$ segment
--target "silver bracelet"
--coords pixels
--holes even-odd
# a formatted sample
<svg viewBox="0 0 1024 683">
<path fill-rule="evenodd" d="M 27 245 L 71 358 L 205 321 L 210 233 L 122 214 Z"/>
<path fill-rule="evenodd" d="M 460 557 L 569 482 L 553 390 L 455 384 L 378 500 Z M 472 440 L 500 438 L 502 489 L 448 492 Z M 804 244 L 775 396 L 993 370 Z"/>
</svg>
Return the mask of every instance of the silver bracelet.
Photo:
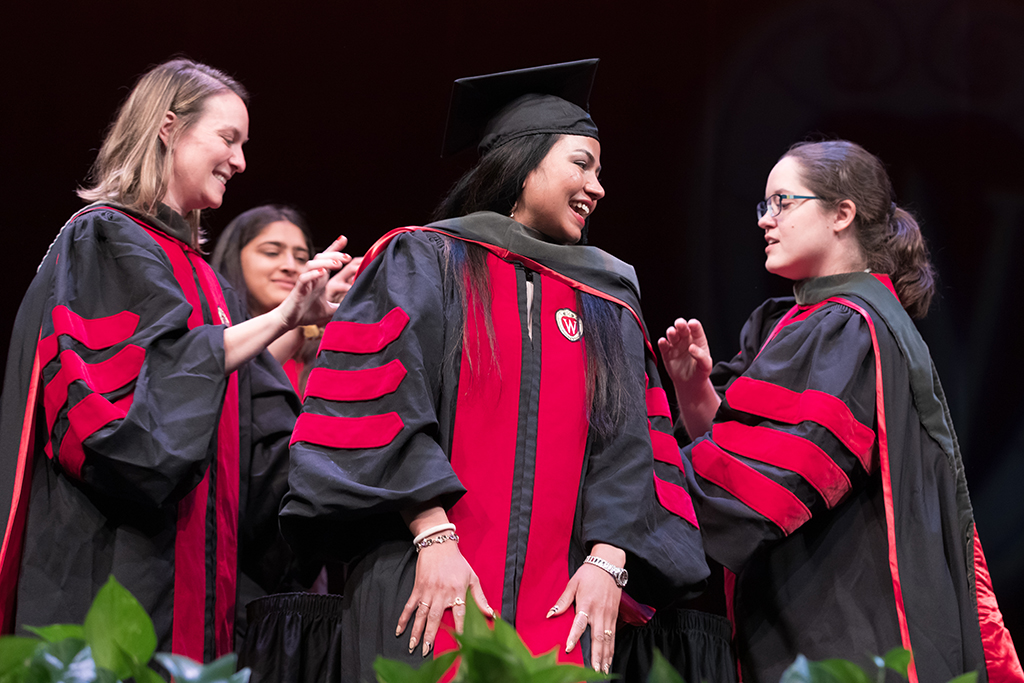
<svg viewBox="0 0 1024 683">
<path fill-rule="evenodd" d="M 417 554 L 423 549 L 435 544 L 440 544 L 451 540 L 458 544 L 459 537 L 454 531 L 452 531 L 435 536 L 430 537 L 415 543 Z"/>
<path fill-rule="evenodd" d="M 584 563 L 593 565 L 600 568 L 609 573 L 619 588 L 623 588 L 627 584 L 628 578 L 628 573 L 626 569 L 618 567 L 603 559 L 589 554 L 584 561 Z"/>
<path fill-rule="evenodd" d="M 416 545 L 426 538 L 445 531 L 456 531 L 456 527 L 454 523 L 448 523 L 440 524 L 429 528 L 417 535 L 413 540 L 413 544 Z"/>
</svg>

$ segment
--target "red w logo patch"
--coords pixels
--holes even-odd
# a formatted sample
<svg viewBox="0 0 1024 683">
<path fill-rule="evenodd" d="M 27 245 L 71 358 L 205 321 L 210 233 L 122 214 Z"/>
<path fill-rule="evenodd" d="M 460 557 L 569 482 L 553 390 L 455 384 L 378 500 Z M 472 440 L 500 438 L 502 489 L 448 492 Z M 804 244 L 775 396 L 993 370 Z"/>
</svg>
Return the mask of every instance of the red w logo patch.
<svg viewBox="0 0 1024 683">
<path fill-rule="evenodd" d="M 576 313 L 569 309 L 564 308 L 558 310 L 555 314 L 556 322 L 561 333 L 570 341 L 574 342 L 579 340 L 582 336 L 582 321 Z"/>
</svg>

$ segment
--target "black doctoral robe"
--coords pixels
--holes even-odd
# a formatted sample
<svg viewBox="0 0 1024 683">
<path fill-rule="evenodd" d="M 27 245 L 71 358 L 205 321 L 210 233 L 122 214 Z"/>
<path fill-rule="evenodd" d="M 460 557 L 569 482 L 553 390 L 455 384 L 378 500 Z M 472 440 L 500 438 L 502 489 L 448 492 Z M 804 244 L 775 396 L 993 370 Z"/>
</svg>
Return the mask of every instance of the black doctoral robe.
<svg viewBox="0 0 1024 683">
<path fill-rule="evenodd" d="M 625 590 L 641 602 L 658 605 L 700 589 L 708 573 L 671 428 L 668 405 L 640 315 L 638 289 L 632 268 L 597 248 L 547 244 L 507 217 L 484 212 L 419 228 L 400 229 L 386 236 L 368 253 L 362 271 L 325 334 L 293 438 L 290 489 L 282 510 L 282 530 L 300 554 L 355 560 L 345 591 L 342 661 L 352 680 L 370 679 L 375 655 L 416 660 L 393 632 L 414 582 L 416 554 L 399 511 L 434 499 L 442 501 L 459 532 L 460 549 L 478 575 L 488 600 L 516 629 L 536 654 L 558 647 L 561 659 L 581 663 L 588 644 L 565 656 L 564 647 L 574 610 L 550 620 L 546 615 L 594 543 L 603 542 L 625 549 L 630 580 Z M 622 356 L 608 359 L 628 367 L 627 392 L 634 411 L 614 438 L 600 439 L 588 424 L 583 335 L 596 324 L 609 325 L 622 340 Z M 445 255 L 469 243 L 485 248 L 489 283 L 486 300 L 469 302 L 468 343 L 463 343 L 463 305 L 455 279 L 463 275 Z M 577 303 L 581 292 L 611 303 L 607 320 L 590 319 Z M 452 648 L 452 638 L 441 630 L 434 652 Z M 487 339 L 484 306 L 491 313 L 493 349 Z"/>
<path fill-rule="evenodd" d="M 7 527 L 0 553 L 0 607 L 5 633 L 25 625 L 81 623 L 96 592 L 111 573 L 134 594 L 154 620 L 160 649 L 207 660 L 234 650 L 236 611 L 240 628 L 245 605 L 235 605 L 239 581 L 247 595 L 279 590 L 290 557 L 277 532 L 276 512 L 286 484 L 287 443 L 299 405 L 277 363 L 265 353 L 226 378 L 224 371 L 223 327 L 240 318 L 234 294 L 187 244 L 190 226 L 164 206 L 157 218 L 137 216 L 119 207 L 94 205 L 73 216 L 56 237 L 19 309 L 9 354 L 0 417 L 0 488 Z"/>
<path fill-rule="evenodd" d="M 940 384 L 924 342 L 900 304 L 887 276 L 853 273 L 807 280 L 795 287 L 796 298 L 769 300 L 753 313 L 742 331 L 738 356 L 715 367 L 711 379 L 723 400 L 711 431 L 686 449 L 696 474 L 695 503 L 708 555 L 733 571 L 731 604 L 743 681 L 774 683 L 799 652 L 814 660 L 838 657 L 861 661 L 901 645 L 914 653 L 910 681 L 943 682 L 967 671 L 979 671 L 979 681 L 1023 680 L 1020 664 L 996 603 L 974 522 L 958 445 Z"/>
</svg>

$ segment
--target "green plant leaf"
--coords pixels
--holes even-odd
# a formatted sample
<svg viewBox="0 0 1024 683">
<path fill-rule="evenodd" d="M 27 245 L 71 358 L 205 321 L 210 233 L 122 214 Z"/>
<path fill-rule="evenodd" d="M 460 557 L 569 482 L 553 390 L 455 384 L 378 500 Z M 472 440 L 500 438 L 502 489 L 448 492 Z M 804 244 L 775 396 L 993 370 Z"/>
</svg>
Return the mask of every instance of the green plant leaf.
<svg viewBox="0 0 1024 683">
<path fill-rule="evenodd" d="M 979 674 L 975 671 L 971 671 L 973 672 L 968 672 L 954 678 L 948 683 L 976 683 Z"/>
<path fill-rule="evenodd" d="M 571 664 L 562 664 L 532 673 L 529 678 L 530 683 L 571 683 L 589 681 L 605 681 L 611 679 L 618 679 L 617 675 L 607 675 L 596 671 L 592 669 Z"/>
<path fill-rule="evenodd" d="M 686 683 L 682 676 L 675 669 L 656 647 L 654 648 L 652 666 L 646 683 Z"/>
<path fill-rule="evenodd" d="M 466 597 L 466 613 L 464 624 L 463 635 L 469 638 L 489 638 L 491 630 L 488 624 L 488 619 L 483 615 L 469 590 L 467 590 Z"/>
<path fill-rule="evenodd" d="M 911 659 L 911 653 L 903 647 L 897 647 L 886 653 L 882 659 L 885 667 L 897 672 L 906 679 L 908 675 L 908 670 Z"/>
<path fill-rule="evenodd" d="M 436 683 L 452 665 L 458 655 L 457 650 L 443 654 L 435 659 L 427 660 L 417 669 L 403 662 L 392 660 L 379 656 L 375 659 L 373 666 L 379 683 Z"/>
<path fill-rule="evenodd" d="M 812 679 L 824 682 L 833 680 L 839 683 L 874 683 L 868 675 L 861 667 L 845 659 L 829 659 L 818 662 L 811 662 L 811 670 L 814 675 L 824 673 L 826 677 Z"/>
<path fill-rule="evenodd" d="M 86 616 L 84 627 L 85 637 L 92 649 L 97 665 L 112 670 L 121 680 L 132 675 L 134 661 L 148 663 L 156 649 L 156 636 L 152 621 L 138 601 L 111 575 L 97 594 Z"/>
<path fill-rule="evenodd" d="M 28 666 L 28 662 L 35 651 L 43 642 L 36 638 L 16 636 L 5 636 L 0 639 L 0 677 L 7 675 L 17 670 L 23 671 Z"/>
<path fill-rule="evenodd" d="M 24 626 L 25 630 L 35 634 L 47 642 L 58 642 L 68 638 L 73 638 L 81 640 L 86 640 L 82 625 L 66 624 L 55 624 L 42 627 Z"/>
<path fill-rule="evenodd" d="M 93 683 L 101 679 L 104 683 L 112 683 L 115 679 L 109 671 L 107 676 L 97 669 L 91 649 L 85 642 L 79 639 L 70 638 L 54 643 L 46 643 L 37 649 L 30 661 L 26 673 L 25 680 L 52 683 Z"/>
<path fill-rule="evenodd" d="M 174 677 L 176 682 L 185 683 L 247 683 L 252 673 L 247 667 L 235 673 L 237 665 L 237 656 L 232 652 L 208 664 L 204 665 L 184 656 L 165 653 L 157 653 L 154 657 Z"/>
</svg>

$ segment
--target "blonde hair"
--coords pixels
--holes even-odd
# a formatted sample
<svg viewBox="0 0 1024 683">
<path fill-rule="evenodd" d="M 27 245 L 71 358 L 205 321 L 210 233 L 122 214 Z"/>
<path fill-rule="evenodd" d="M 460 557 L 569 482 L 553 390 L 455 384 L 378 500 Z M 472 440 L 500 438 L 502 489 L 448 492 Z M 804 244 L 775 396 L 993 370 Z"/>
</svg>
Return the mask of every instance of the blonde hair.
<svg viewBox="0 0 1024 683">
<path fill-rule="evenodd" d="M 78 194 L 85 202 L 110 201 L 147 215 L 154 215 L 166 192 L 171 159 L 168 149 L 173 149 L 178 138 L 201 117 L 207 97 L 224 92 L 233 92 L 248 104 L 248 93 L 241 84 L 221 71 L 188 59 L 180 58 L 165 62 L 151 69 L 140 78 L 114 118 L 90 172 L 91 186 L 78 188 Z M 173 113 L 180 122 L 173 130 L 166 146 L 158 134 L 168 111 Z M 192 229 L 192 247 L 198 247 L 200 241 L 199 210 L 194 210 L 186 218 Z"/>
</svg>

